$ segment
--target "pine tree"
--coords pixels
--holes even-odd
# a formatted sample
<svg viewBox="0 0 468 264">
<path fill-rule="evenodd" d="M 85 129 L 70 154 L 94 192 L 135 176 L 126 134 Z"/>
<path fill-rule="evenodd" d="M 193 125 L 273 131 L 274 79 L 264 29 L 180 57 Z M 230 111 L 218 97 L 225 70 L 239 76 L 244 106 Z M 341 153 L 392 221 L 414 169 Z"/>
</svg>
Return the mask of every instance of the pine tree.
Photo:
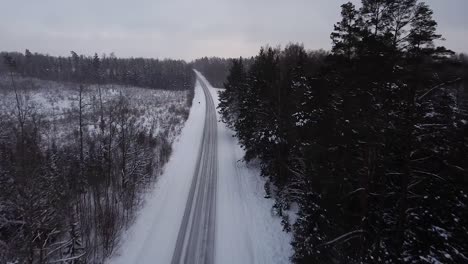
<svg viewBox="0 0 468 264">
<path fill-rule="evenodd" d="M 342 10 L 341 12 L 342 20 L 334 25 L 334 32 L 330 35 L 333 42 L 332 52 L 336 54 L 343 55 L 349 60 L 354 56 L 358 43 L 360 39 L 359 32 L 359 26 L 361 22 L 354 4 L 349 2 L 341 6 Z"/>
<path fill-rule="evenodd" d="M 222 116 L 223 120 L 229 127 L 233 127 L 234 123 L 237 118 L 239 114 L 239 103 L 240 93 L 245 91 L 246 74 L 244 67 L 242 57 L 238 60 L 233 60 L 229 75 L 228 76 L 227 81 L 224 85 L 225 89 L 224 91 L 220 92 L 219 98 L 220 102 L 218 107 Z"/>
<path fill-rule="evenodd" d="M 389 11 L 391 2 L 394 1 L 380 0 L 362 0 L 362 6 L 360 10 L 360 13 L 363 19 L 364 26 L 367 31 L 375 38 L 382 37 L 388 32 L 388 26 L 392 18 Z"/>
<path fill-rule="evenodd" d="M 95 53 L 93 59 L 92 64 L 93 70 L 92 74 L 95 82 L 100 83 L 101 75 L 101 61 L 97 53 Z"/>
<path fill-rule="evenodd" d="M 411 29 L 410 33 L 408 37 L 409 47 L 410 53 L 421 55 L 421 53 L 425 53 L 429 55 L 434 52 L 434 41 L 440 39 L 442 35 L 436 34 L 437 22 L 432 18 L 433 12 L 426 3 L 419 3 L 416 7 L 414 18 L 411 23 Z"/>
</svg>

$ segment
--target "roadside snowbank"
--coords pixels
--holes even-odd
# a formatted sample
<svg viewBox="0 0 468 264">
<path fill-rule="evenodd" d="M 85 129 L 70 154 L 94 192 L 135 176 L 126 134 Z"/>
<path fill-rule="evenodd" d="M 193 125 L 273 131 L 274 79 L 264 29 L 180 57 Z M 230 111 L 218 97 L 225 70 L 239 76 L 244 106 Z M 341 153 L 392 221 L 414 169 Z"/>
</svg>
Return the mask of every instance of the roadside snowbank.
<svg viewBox="0 0 468 264">
<path fill-rule="evenodd" d="M 218 122 L 218 151 L 219 173 L 218 178 L 215 259 L 215 263 L 224 264 L 263 264 L 290 263 L 289 258 L 292 254 L 291 235 L 282 231 L 281 219 L 272 214 L 273 199 L 265 199 L 264 180 L 260 175 L 258 168 L 253 168 L 241 161 L 244 153 L 233 134 L 223 123 Z M 205 101 L 202 89 L 197 81 L 193 105 L 180 137 L 174 144 L 174 151 L 163 174 L 158 181 L 154 190 L 147 200 L 134 225 L 123 237 L 120 252 L 107 262 L 114 264 L 135 264 L 156 263 L 161 264 L 170 263 L 184 211 L 195 166 L 202 135 L 205 116 Z M 209 87 L 216 105 L 218 104 L 218 89 Z"/>
<path fill-rule="evenodd" d="M 205 116 L 205 98 L 200 85 L 197 81 L 195 88 L 195 95 L 189 116 L 178 140 L 174 142 L 172 155 L 165 168 L 163 173 L 157 181 L 153 191 L 149 194 L 143 207 L 137 216 L 134 224 L 121 238 L 122 243 L 121 247 L 107 263 L 120 264 L 170 263 L 172 256 L 189 191 L 192 179 L 202 135 Z"/>
<path fill-rule="evenodd" d="M 281 219 L 272 213 L 273 199 L 265 199 L 265 192 L 264 187 L 265 179 L 261 177 L 259 169 L 248 165 L 242 161 L 244 153 L 232 131 L 223 122 L 218 122 L 218 151 L 219 166 L 217 204 L 217 220 L 215 258 L 215 263 L 226 264 L 237 264 L 260 263 L 265 264 L 290 263 L 289 257 L 292 255 L 291 234 L 282 231 Z M 218 104 L 218 90 L 210 86 L 210 90 L 216 106 Z M 217 114 L 220 121 L 219 113 Z"/>
</svg>

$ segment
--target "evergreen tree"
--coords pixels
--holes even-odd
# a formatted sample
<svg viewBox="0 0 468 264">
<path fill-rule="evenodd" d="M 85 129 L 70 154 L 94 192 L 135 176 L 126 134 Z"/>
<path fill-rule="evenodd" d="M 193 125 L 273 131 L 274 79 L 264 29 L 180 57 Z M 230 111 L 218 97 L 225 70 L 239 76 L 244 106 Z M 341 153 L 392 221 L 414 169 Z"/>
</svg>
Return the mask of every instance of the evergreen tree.
<svg viewBox="0 0 468 264">
<path fill-rule="evenodd" d="M 334 25 L 334 32 L 330 35 L 333 42 L 332 52 L 336 54 L 344 55 L 349 61 L 354 54 L 355 54 L 358 43 L 360 39 L 359 30 L 360 18 L 354 4 L 349 2 L 341 6 L 342 10 L 341 12 L 342 20 Z"/>
<path fill-rule="evenodd" d="M 234 122 L 237 118 L 239 114 L 239 103 L 240 93 L 245 91 L 246 74 L 245 71 L 242 58 L 238 60 L 233 60 L 231 68 L 228 76 L 227 81 L 224 85 L 225 90 L 219 93 L 219 107 L 223 120 L 228 126 L 232 127 L 234 126 Z"/>
<path fill-rule="evenodd" d="M 294 233 L 293 245 L 296 250 L 292 260 L 297 263 L 416 263 L 432 261 L 462 263 L 466 260 L 466 222 L 466 185 L 462 180 L 466 172 L 466 118 L 463 111 L 458 110 L 455 90 L 451 86 L 463 73 L 446 74 L 450 51 L 434 45 L 434 41 L 440 39 L 429 5 L 414 0 L 362 0 L 362 7 L 358 9 L 350 2 L 342 6 L 342 20 L 336 24 L 332 34 L 333 52 L 317 72 L 308 65 L 313 60 L 312 56 L 301 51 L 299 46 L 292 45 L 281 51 L 262 48 L 246 74 L 245 90 L 238 95 L 239 114 L 230 117 L 241 143 L 246 150 L 246 159 L 259 158 L 263 174 L 268 176 L 267 192 L 276 198 L 275 209 L 281 215 L 292 201 L 299 205 L 298 220 L 291 226 L 286 216 L 283 220 L 284 227 Z M 230 103 L 226 96 L 222 104 L 224 109 L 228 109 Z"/>
</svg>

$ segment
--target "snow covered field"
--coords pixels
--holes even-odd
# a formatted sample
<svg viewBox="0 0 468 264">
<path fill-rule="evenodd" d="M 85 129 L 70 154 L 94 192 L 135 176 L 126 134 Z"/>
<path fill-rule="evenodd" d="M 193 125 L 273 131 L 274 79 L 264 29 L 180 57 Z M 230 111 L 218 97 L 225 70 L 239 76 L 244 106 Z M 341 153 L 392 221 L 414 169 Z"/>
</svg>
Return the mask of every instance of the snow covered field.
<svg viewBox="0 0 468 264">
<path fill-rule="evenodd" d="M 289 263 L 289 256 L 293 253 L 290 245 L 291 235 L 282 231 L 281 219 L 273 215 L 272 210 L 273 200 L 265 198 L 264 181 L 260 176 L 259 170 L 240 161 L 243 156 L 243 151 L 238 144 L 231 131 L 222 123 L 218 122 L 218 154 L 219 166 L 217 200 L 215 263 Z M 205 117 L 205 101 L 201 85 L 197 81 L 193 105 L 180 137 L 173 145 L 174 152 L 152 192 L 146 199 L 146 203 L 137 217 L 136 223 L 122 236 L 120 248 L 108 262 L 113 264 L 142 263 L 170 263 L 184 211 L 195 166 Z M 218 101 L 217 89 L 210 87 L 210 91 L 216 105 Z"/>
<path fill-rule="evenodd" d="M 124 234 L 120 248 L 108 263 L 120 264 L 137 263 L 170 263 L 186 203 L 201 140 L 205 115 L 205 101 L 199 82 L 195 87 L 195 94 L 189 116 L 179 138 L 173 145 L 173 153 L 154 189 L 147 197 L 145 205 L 137 217 L 134 225 Z"/>
<path fill-rule="evenodd" d="M 111 103 L 121 95 L 128 100 L 131 106 L 135 120 L 137 126 L 144 126 L 156 136 L 162 132 L 170 143 L 178 136 L 190 109 L 187 103 L 188 91 L 153 90 L 145 88 L 109 84 L 100 86 L 104 104 Z M 49 123 L 49 131 L 44 134 L 45 138 L 55 136 L 59 139 L 66 139 L 76 128 L 76 124 L 79 100 L 79 88 L 78 84 L 41 80 L 28 78 L 14 77 L 23 103 L 31 112 L 35 112 L 42 118 L 44 122 Z M 7 115 L 15 111 L 15 95 L 11 86 L 10 76 L 0 74 L 0 112 Z M 98 110 L 91 105 L 98 105 L 98 85 L 85 85 L 83 92 L 84 115 L 91 119 L 96 119 Z M 86 130 L 91 131 L 98 129 L 93 125 L 89 125 Z M 65 142 L 60 140 L 56 142 Z"/>
<path fill-rule="evenodd" d="M 16 219 L 24 219 L 23 204 L 29 205 L 34 200 L 41 200 L 33 209 L 28 209 L 34 217 L 25 226 L 37 226 L 37 232 L 50 232 L 56 240 L 64 240 L 62 244 L 55 243 L 45 248 L 49 235 L 43 243 L 39 257 L 52 252 L 43 263 L 78 256 L 88 263 L 101 263 L 112 253 L 120 235 L 134 220 L 134 214 L 141 206 L 141 199 L 157 179 L 170 156 L 172 143 L 179 134 L 188 116 L 192 91 L 167 91 L 115 85 L 82 85 L 70 83 L 47 81 L 16 76 L 13 85 L 7 77 L 0 75 L 0 136 L 2 172 L 15 165 L 7 155 L 33 160 L 24 162 L 23 167 L 36 166 L 25 174 L 2 173 L 0 179 L 1 187 L 10 186 L 8 190 L 0 192 L 1 204 L 9 202 L 12 213 L 7 216 Z M 8 242 L 8 248 L 15 250 L 24 245 L 18 226 L 13 225 L 9 228 L 18 234 L 19 239 L 12 237 Z M 16 258 L 16 251 L 8 252 L 4 256 L 0 254 L 0 262 Z M 24 202 L 22 196 L 6 196 L 10 193 L 20 192 L 25 189 L 34 195 L 27 194 Z M 49 229 L 44 228 L 42 215 L 47 210 Z M 68 250 L 63 244 L 79 245 L 75 251 Z M 18 144 L 30 152 L 14 152 Z M 17 175 L 31 179 L 25 183 L 16 180 Z M 56 197 L 64 191 L 68 194 Z"/>
</svg>

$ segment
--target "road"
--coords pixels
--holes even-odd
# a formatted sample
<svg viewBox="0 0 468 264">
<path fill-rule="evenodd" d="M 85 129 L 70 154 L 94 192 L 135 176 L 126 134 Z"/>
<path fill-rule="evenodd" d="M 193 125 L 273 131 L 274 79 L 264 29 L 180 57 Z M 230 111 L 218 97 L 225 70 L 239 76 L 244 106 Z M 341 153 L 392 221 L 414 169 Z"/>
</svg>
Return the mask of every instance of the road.
<svg viewBox="0 0 468 264">
<path fill-rule="evenodd" d="M 214 264 L 215 236 L 216 202 L 216 195 L 218 171 L 218 143 L 217 126 L 216 109 L 211 95 L 206 84 L 197 71 L 197 78 L 203 89 L 206 101 L 206 112 L 204 128 L 195 171 L 191 184 L 187 201 L 172 259 L 172 264 L 190 263 L 197 264 Z"/>
<path fill-rule="evenodd" d="M 216 121 L 215 107 L 218 103 L 217 89 L 213 89 L 204 77 L 197 73 L 197 81 L 194 98 L 190 113 L 178 140 L 174 142 L 172 156 L 151 192 L 145 198 L 145 204 L 139 213 L 134 224 L 122 236 L 118 251 L 106 263 L 112 264 L 197 263 L 247 264 L 254 263 L 282 264 L 290 263 L 289 258 L 292 254 L 291 235 L 282 231 L 281 218 L 272 217 L 271 209 L 274 204 L 273 199 L 265 199 L 265 179 L 260 176 L 259 167 L 249 165 L 242 161 L 245 153 L 232 132 L 224 123 Z"/>
</svg>

